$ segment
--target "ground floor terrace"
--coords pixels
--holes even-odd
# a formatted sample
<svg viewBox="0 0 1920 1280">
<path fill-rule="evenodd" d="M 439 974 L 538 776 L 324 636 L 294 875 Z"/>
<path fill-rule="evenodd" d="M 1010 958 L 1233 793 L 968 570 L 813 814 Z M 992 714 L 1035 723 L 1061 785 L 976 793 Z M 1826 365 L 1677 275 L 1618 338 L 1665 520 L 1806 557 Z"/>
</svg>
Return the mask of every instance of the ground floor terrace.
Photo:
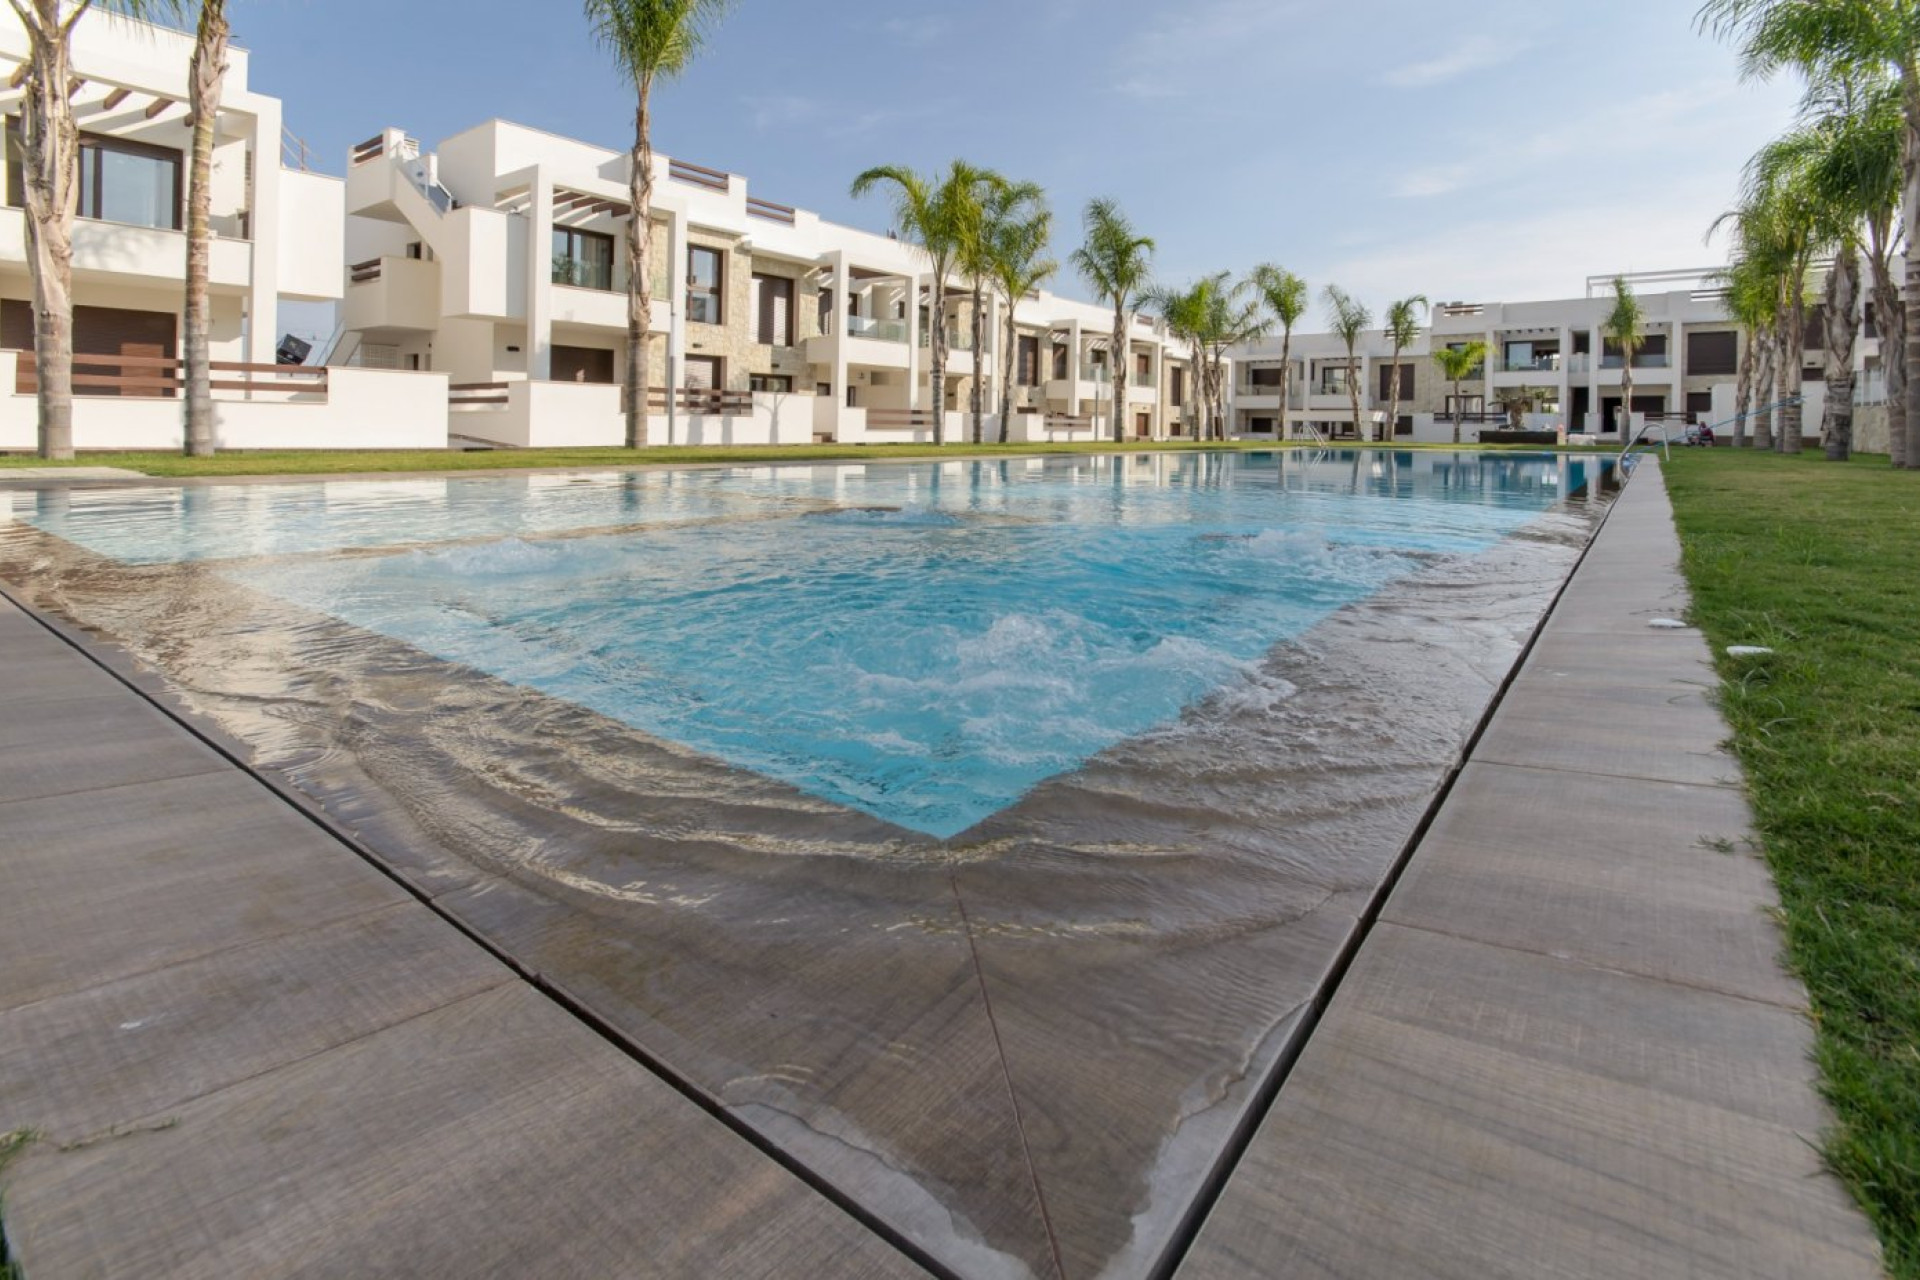
<svg viewBox="0 0 1920 1280">
<path fill-rule="evenodd" d="M 1830 1122 L 1812 1092 L 1803 990 L 1778 967 L 1771 904 L 1698 633 L 1648 625 L 1687 606 L 1661 474 L 1649 466 L 1613 501 L 1592 460 L 1407 450 L 1384 455 L 1028 456 L 990 465 L 777 467 L 738 481 L 555 474 L 485 491 L 433 477 L 280 493 L 277 485 L 39 489 L 11 495 L 0 618 L 0 790 L 7 1044 L 5 1231 L 27 1273 L 284 1274 L 319 1247 L 342 1268 L 491 1271 L 535 1255 L 560 1274 L 1106 1275 L 1875 1275 L 1872 1235 L 1808 1145 Z M 370 589 L 396 603 L 436 593 L 427 564 L 473 573 L 465 614 L 531 639 L 511 612 L 533 578 L 601 574 L 628 536 L 667 540 L 709 594 L 721 565 L 703 549 L 801 526 L 887 561 L 970 528 L 1033 559 L 1029 576 L 1055 607 L 1072 607 L 1047 549 L 1095 502 L 1091 544 L 1159 562 L 1165 509 L 1197 504 L 1206 517 L 1166 564 L 1170 584 L 1263 564 L 1349 593 L 1262 661 L 1241 695 L 1196 705 L 1175 730 L 1125 742 L 968 830 L 978 804 L 909 769 L 886 797 L 802 779 L 811 800 L 720 762 L 732 728 L 696 717 L 675 732 L 707 745 L 695 760 L 604 719 L 614 709 L 514 688 L 497 652 L 461 675 L 390 622 L 320 616 L 312 605 Z M 1218 804 L 1288 722 L 1374 701 L 1398 727 L 1325 787 L 1290 797 L 1253 772 L 1259 824 L 1229 817 L 1208 857 L 1183 846 L 1186 777 Z M 1364 496 L 1423 501 L 1420 532 L 1309 544 L 1246 519 L 1296 503 L 1339 526 Z M 910 678 L 1041 677 L 1062 643 L 1009 629 L 990 654 L 958 650 Z M 439 801 L 471 743 L 518 741 L 476 826 Z M 542 828 L 555 856 L 475 863 L 472 852 Z M 359 706 L 356 752 L 319 751 L 331 717 Z M 356 530 L 349 556 L 315 553 L 319 529 Z M 282 688 L 283 641 L 301 649 L 305 688 Z M 1119 839 L 1134 853 L 1119 881 L 1096 875 Z M 1143 856 L 1158 867 L 1151 901 L 1129 892 Z M 791 812 L 756 840 L 707 840 Z M 313 714 L 283 720 L 268 709 L 289 695 Z M 400 527 L 436 511 L 430 545 Z M 689 679 L 662 651 L 654 680 Z"/>
</svg>

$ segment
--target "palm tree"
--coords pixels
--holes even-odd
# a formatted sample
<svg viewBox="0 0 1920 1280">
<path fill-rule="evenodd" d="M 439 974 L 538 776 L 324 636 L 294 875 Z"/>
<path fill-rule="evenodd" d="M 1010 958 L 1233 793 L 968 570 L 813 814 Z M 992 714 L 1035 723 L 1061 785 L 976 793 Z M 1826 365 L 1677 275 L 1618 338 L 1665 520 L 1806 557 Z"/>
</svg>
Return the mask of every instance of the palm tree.
<svg viewBox="0 0 1920 1280">
<path fill-rule="evenodd" d="M 1772 325 L 1772 305 L 1775 295 L 1771 275 L 1762 261 L 1739 255 L 1720 276 L 1725 283 L 1728 311 L 1742 331 L 1736 381 L 1735 412 L 1731 442 L 1734 448 L 1746 447 L 1758 438 L 1748 434 L 1750 421 L 1756 420 L 1755 405 L 1756 373 L 1760 370 L 1765 331 Z M 1761 402 L 1765 401 L 1767 393 L 1763 382 L 1759 391 Z"/>
<path fill-rule="evenodd" d="M 73 458 L 72 404 L 73 382 L 72 230 L 77 211 L 79 135 L 72 108 L 71 37 L 74 25 L 91 9 L 138 19 L 174 8 L 163 0 L 10 0 L 27 34 L 28 52 L 20 111 L 21 176 L 26 214 L 27 253 L 33 291 L 39 456 L 50 459 Z"/>
<path fill-rule="evenodd" d="M 1291 337 L 1296 324 L 1304 317 L 1309 305 L 1309 286 L 1304 279 L 1274 264 L 1264 264 L 1254 268 L 1250 278 L 1254 289 L 1270 316 L 1282 329 L 1281 376 L 1279 396 L 1278 438 L 1287 438 L 1291 372 Z"/>
<path fill-rule="evenodd" d="M 1453 444 L 1461 444 L 1464 403 L 1461 384 L 1485 363 L 1489 350 L 1488 344 L 1482 340 L 1473 340 L 1454 346 L 1444 346 L 1432 352 L 1432 358 L 1440 365 L 1442 373 L 1452 384 L 1453 388 Z"/>
<path fill-rule="evenodd" d="M 1211 408 L 1217 439 L 1225 439 L 1227 424 L 1225 405 L 1225 356 L 1228 351 L 1266 335 L 1267 320 L 1261 300 L 1253 296 L 1252 281 L 1232 281 L 1229 273 L 1221 272 L 1203 282 L 1204 316 L 1202 338 Z"/>
<path fill-rule="evenodd" d="M 1143 291 L 1140 305 L 1160 314 L 1170 337 L 1186 344 L 1192 354 L 1195 440 L 1207 440 L 1209 432 L 1206 362 L 1204 343 L 1210 308 L 1208 299 L 1209 281 L 1203 281 L 1185 289 L 1156 284 Z"/>
<path fill-rule="evenodd" d="M 1621 351 L 1622 383 L 1622 435 L 1623 443 L 1632 439 L 1632 413 L 1633 361 L 1647 340 L 1645 311 L 1623 276 L 1616 276 L 1613 282 L 1614 301 L 1601 326 L 1604 334 L 1613 340 Z"/>
<path fill-rule="evenodd" d="M 972 444 L 982 443 L 987 367 L 985 334 L 988 287 L 995 279 L 996 238 L 1003 223 L 1020 220 L 1030 207 L 1042 205 L 1045 192 L 1034 182 L 1014 183 L 991 171 L 983 171 L 970 194 L 957 263 L 971 283 L 971 306 L 970 335 L 975 364 L 970 396 Z"/>
<path fill-rule="evenodd" d="M 1113 200 L 1098 198 L 1088 202 L 1084 215 L 1085 242 L 1070 257 L 1072 264 L 1103 302 L 1111 303 L 1114 315 L 1110 359 L 1112 417 L 1111 430 L 1115 443 L 1123 440 L 1122 412 L 1126 391 L 1128 336 L 1131 314 L 1148 282 L 1149 260 L 1155 247 L 1154 240 L 1138 234 Z"/>
<path fill-rule="evenodd" d="M 1342 340 L 1347 352 L 1348 366 L 1347 382 L 1356 438 L 1364 438 L 1361 414 L 1361 373 L 1357 349 L 1360 339 L 1373 324 L 1372 314 L 1364 305 L 1336 285 L 1329 285 L 1323 291 L 1323 302 L 1327 310 L 1330 331 Z"/>
<path fill-rule="evenodd" d="M 988 179 L 987 171 L 955 159 L 943 176 L 925 177 L 901 165 L 876 166 L 860 173 L 851 186 L 851 194 L 859 198 L 885 183 L 891 188 L 894 202 L 894 222 L 900 233 L 920 248 L 932 267 L 929 306 L 930 395 L 932 400 L 934 445 L 944 445 L 944 437 L 948 336 L 944 317 L 950 278 L 959 267 L 979 212 L 979 192 Z"/>
<path fill-rule="evenodd" d="M 612 56 L 620 71 L 632 81 L 636 94 L 633 143 L 629 155 L 629 195 L 632 208 L 626 231 L 628 257 L 627 332 L 623 379 L 626 447 L 639 448 L 647 443 L 653 264 L 651 201 L 653 186 L 653 151 L 651 139 L 651 93 L 656 80 L 671 79 L 687 69 L 730 4 L 730 0 L 585 0 L 584 11 L 597 40 Z"/>
<path fill-rule="evenodd" d="M 1052 216 L 1035 189 L 1035 199 L 1018 206 L 998 199 L 988 210 L 989 272 L 1006 306 L 1006 321 L 1001 356 L 999 411 L 1001 442 L 1009 439 L 1018 337 L 1016 314 L 1018 303 L 1058 270 L 1058 263 L 1044 256 L 1050 239 Z"/>
<path fill-rule="evenodd" d="M 1810 84 L 1798 126 L 1755 159 L 1772 158 L 1804 194 L 1819 253 L 1832 255 L 1840 269 L 1827 273 L 1824 314 L 1828 327 L 1826 420 L 1822 433 L 1831 455 L 1842 459 L 1850 453 L 1852 350 L 1858 332 L 1861 261 L 1864 257 L 1880 322 L 1883 351 L 1900 352 L 1897 335 L 1904 329 L 1904 309 L 1895 286 L 1892 264 L 1900 187 L 1900 162 L 1898 85 L 1877 69 L 1862 73 L 1843 68 Z M 1889 436 L 1896 466 L 1906 463 L 1904 360 L 1885 361 L 1889 374 Z M 1843 332 L 1839 324 L 1851 314 L 1854 324 Z M 1835 358 L 1845 356 L 1844 369 Z"/>
<path fill-rule="evenodd" d="M 1745 74 L 1764 78 L 1786 67 L 1803 71 L 1816 83 L 1840 70 L 1861 74 L 1873 69 L 1897 82 L 1901 116 L 1902 188 L 1905 296 L 1920 297 L 1920 7 L 1909 0 L 1707 0 L 1697 15 L 1701 27 L 1739 41 Z M 1920 466 L 1920 365 L 1920 325 L 1910 325 L 1898 322 L 1904 362 L 1904 448 L 1897 456 L 1905 467 Z M 1875 284 L 1883 326 L 1893 319 Z M 1883 328 L 1883 349 L 1892 350 Z"/>
<path fill-rule="evenodd" d="M 1396 428 L 1401 389 L 1400 353 L 1418 340 L 1420 325 L 1420 312 L 1430 304 L 1424 295 L 1415 294 L 1391 304 L 1386 313 L 1385 335 L 1392 346 L 1389 405 L 1387 420 L 1377 437 L 1383 443 Z"/>
<path fill-rule="evenodd" d="M 211 161 L 226 69 L 230 30 L 223 0 L 201 0 L 189 78 L 192 131 L 187 228 L 183 366 L 185 389 L 185 449 L 189 456 L 208 456 L 214 452 L 210 333 Z"/>
</svg>

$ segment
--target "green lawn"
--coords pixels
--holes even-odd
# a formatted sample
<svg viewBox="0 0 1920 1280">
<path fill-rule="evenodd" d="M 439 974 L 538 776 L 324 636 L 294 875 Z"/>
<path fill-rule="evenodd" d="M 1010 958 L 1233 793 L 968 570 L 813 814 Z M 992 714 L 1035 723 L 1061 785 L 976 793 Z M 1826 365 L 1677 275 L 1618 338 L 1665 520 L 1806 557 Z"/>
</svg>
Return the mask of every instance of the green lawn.
<svg viewBox="0 0 1920 1280">
<path fill-rule="evenodd" d="M 1694 616 L 1719 653 L 1728 644 L 1769 645 L 1777 654 L 1759 661 L 1721 659 L 1725 710 L 1751 785 L 1762 841 L 1783 895 L 1789 958 L 1810 989 L 1818 1031 L 1818 1060 L 1839 1122 L 1824 1150 L 1881 1230 L 1893 1276 L 1920 1280 L 1920 473 L 1891 471 L 1882 457 L 1844 464 L 1744 452 L 1676 450 L 1667 475 L 1684 545 L 1684 568 L 1695 595 Z"/>
<path fill-rule="evenodd" d="M 1275 445 L 1250 443 L 1200 444 L 1170 441 L 1144 444 L 1039 444 L 983 445 L 950 444 L 937 450 L 927 445 L 830 445 L 709 448 L 684 447 L 500 450 L 462 452 L 443 450 L 368 451 L 271 451 L 231 453 L 194 460 L 170 452 L 86 453 L 71 463 L 49 463 L 29 455 L 0 455 L 0 470 L 40 466 L 113 466 L 159 477 L 182 477 L 549 468 L 628 467 L 637 465 L 829 461 L 1136 452 L 1272 450 Z M 1461 447 L 1541 453 L 1541 446 L 1493 445 Z M 1392 449 L 1454 450 L 1455 446 L 1395 444 Z M 1567 451 L 1589 453 L 1602 450 L 1583 447 Z M 1290 442 L 1286 447 L 1310 448 L 1315 446 Z"/>
</svg>

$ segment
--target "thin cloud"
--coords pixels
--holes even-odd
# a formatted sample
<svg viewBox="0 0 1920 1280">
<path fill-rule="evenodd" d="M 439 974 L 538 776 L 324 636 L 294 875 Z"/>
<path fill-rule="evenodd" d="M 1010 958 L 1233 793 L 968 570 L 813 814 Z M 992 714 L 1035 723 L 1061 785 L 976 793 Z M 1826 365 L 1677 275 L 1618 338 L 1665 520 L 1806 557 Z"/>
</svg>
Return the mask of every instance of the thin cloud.
<svg viewBox="0 0 1920 1280">
<path fill-rule="evenodd" d="M 1488 37 L 1473 37 L 1450 51 L 1429 59 L 1409 64 L 1390 71 L 1382 78 L 1389 86 L 1406 89 L 1430 87 L 1503 64 L 1518 56 L 1526 46 L 1522 42 L 1494 40 Z"/>
<path fill-rule="evenodd" d="M 881 29 L 899 43 L 913 47 L 925 47 L 933 45 L 946 37 L 951 29 L 951 22 L 947 17 L 932 15 L 914 17 L 898 17 L 889 19 L 881 24 Z"/>
<path fill-rule="evenodd" d="M 1401 198 L 1428 198 L 1452 193 L 1468 186 L 1472 172 L 1466 165 L 1448 165 L 1412 171 L 1405 175 L 1396 186 L 1393 194 Z"/>
</svg>

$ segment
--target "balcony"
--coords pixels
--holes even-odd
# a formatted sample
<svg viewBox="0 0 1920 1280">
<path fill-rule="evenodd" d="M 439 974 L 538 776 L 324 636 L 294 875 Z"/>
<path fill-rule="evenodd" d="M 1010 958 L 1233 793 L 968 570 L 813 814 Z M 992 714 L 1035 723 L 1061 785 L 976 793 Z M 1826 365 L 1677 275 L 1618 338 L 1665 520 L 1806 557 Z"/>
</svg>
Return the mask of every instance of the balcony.
<svg viewBox="0 0 1920 1280">
<path fill-rule="evenodd" d="M 1562 358 L 1558 352 L 1547 352 L 1524 356 L 1505 356 L 1495 362 L 1495 373 L 1518 373 L 1527 374 L 1559 372 L 1562 367 Z"/>
<path fill-rule="evenodd" d="M 1632 365 L 1635 370 L 1648 369 L 1666 369 L 1671 367 L 1671 360 L 1666 352 L 1652 353 L 1643 351 L 1635 354 Z M 1604 370 L 1621 370 L 1624 366 L 1624 359 L 1622 355 L 1613 353 L 1603 355 L 1600 367 Z"/>
<path fill-rule="evenodd" d="M 947 350 L 957 352 L 962 351 L 971 352 L 973 348 L 970 328 L 950 324 L 947 329 Z M 923 349 L 929 349 L 931 345 L 932 330 L 927 328 L 921 328 L 918 338 L 919 346 Z M 983 329 L 983 347 L 989 351 L 992 346 L 990 332 Z"/>
<path fill-rule="evenodd" d="M 440 270 L 439 263 L 398 256 L 387 256 L 355 264 L 349 270 L 349 282 L 341 313 L 341 323 L 351 331 L 392 329 L 427 331 L 436 329 L 440 321 Z"/>
<path fill-rule="evenodd" d="M 80 218 L 73 229 L 73 267 L 76 279 L 152 283 L 156 281 L 185 281 L 185 232 Z M 209 246 L 210 285 L 219 290 L 243 290 L 251 283 L 253 246 L 249 241 L 217 238 Z M 0 207 L 0 262 L 25 269 L 27 258 L 24 210 Z"/>
<path fill-rule="evenodd" d="M 908 340 L 907 323 L 902 320 L 886 320 L 849 315 L 847 319 L 847 337 L 873 341 L 905 344 Z"/>
</svg>

